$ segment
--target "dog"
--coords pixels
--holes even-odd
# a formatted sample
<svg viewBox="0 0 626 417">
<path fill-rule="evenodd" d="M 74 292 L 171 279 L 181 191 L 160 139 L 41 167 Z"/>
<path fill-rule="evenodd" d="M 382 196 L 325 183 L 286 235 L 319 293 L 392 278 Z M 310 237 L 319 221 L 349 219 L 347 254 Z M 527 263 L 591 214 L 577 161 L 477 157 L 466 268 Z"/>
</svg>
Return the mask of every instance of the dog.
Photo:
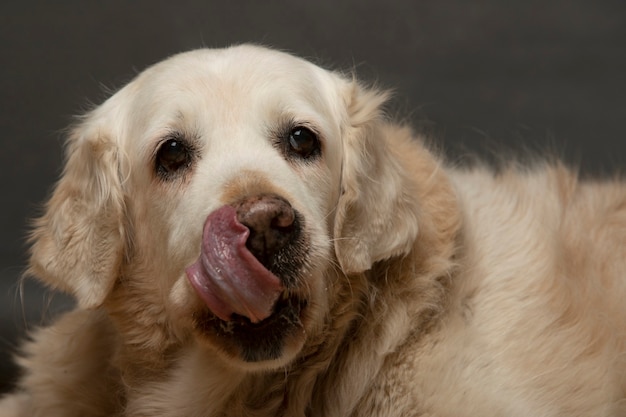
<svg viewBox="0 0 626 417">
<path fill-rule="evenodd" d="M 621 180 L 585 180 L 559 162 L 512 163 L 495 172 L 485 164 L 451 165 L 408 127 L 390 120 L 383 111 L 390 94 L 364 85 L 351 76 L 324 69 L 286 53 L 250 44 L 182 53 L 149 68 L 80 120 L 69 134 L 65 169 L 32 233 L 29 274 L 77 299 L 77 308 L 31 335 L 17 359 L 24 372 L 18 388 L 0 402 L 1 416 L 199 416 L 391 416 L 625 416 L 626 410 L 626 185 Z"/>
</svg>

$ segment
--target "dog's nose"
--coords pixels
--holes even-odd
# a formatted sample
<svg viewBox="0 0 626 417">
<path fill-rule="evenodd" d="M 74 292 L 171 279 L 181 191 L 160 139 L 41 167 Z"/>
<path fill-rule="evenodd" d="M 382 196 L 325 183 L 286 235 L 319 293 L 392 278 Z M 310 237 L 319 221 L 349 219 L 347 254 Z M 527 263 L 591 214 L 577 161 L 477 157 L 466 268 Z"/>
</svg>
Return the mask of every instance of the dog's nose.
<svg viewBox="0 0 626 417">
<path fill-rule="evenodd" d="M 296 228 L 296 213 L 288 201 L 278 195 L 266 194 L 246 198 L 235 205 L 238 221 L 250 229 L 250 233 L 246 245 L 252 254 L 264 265 L 269 269 L 274 255 L 289 243 L 293 236 Z"/>
</svg>

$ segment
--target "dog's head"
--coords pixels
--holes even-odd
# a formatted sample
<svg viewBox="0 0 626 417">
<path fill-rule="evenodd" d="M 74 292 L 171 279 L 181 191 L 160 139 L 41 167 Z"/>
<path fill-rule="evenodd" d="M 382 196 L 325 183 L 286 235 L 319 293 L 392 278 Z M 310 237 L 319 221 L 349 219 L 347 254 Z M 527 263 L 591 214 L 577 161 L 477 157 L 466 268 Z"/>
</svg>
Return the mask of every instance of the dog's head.
<svg viewBox="0 0 626 417">
<path fill-rule="evenodd" d="M 387 95 L 362 87 L 354 81 L 287 54 L 251 46 L 240 46 L 222 50 L 200 50 L 178 55 L 148 69 L 82 120 L 69 137 L 66 169 L 32 235 L 31 272 L 53 286 L 74 294 L 82 308 L 102 308 L 125 314 L 126 337 L 146 346 L 168 339 L 204 344 L 238 367 L 261 369 L 282 366 L 298 355 L 310 335 L 320 329 L 333 305 L 336 286 L 351 285 L 345 277 L 368 270 L 375 262 L 409 252 L 417 235 L 417 205 L 404 171 L 394 159 L 402 150 L 393 148 L 380 112 Z"/>
</svg>

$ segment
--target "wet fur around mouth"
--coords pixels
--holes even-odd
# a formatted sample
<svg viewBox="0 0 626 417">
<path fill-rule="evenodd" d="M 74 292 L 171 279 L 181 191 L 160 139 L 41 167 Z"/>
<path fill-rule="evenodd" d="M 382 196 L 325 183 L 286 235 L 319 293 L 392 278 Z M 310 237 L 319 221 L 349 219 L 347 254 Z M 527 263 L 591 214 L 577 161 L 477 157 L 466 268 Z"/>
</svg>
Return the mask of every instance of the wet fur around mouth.
<svg viewBox="0 0 626 417">
<path fill-rule="evenodd" d="M 300 282 L 305 276 L 308 265 L 307 259 L 310 248 L 309 240 L 305 231 L 306 226 L 304 216 L 294 209 L 295 214 L 295 218 L 293 226 L 294 230 L 290 239 L 285 245 L 269 258 L 258 259 L 270 272 L 279 277 L 286 289 L 297 289 L 305 284 Z"/>
<path fill-rule="evenodd" d="M 302 316 L 308 304 L 306 300 L 292 294 L 278 300 L 272 315 L 259 323 L 253 323 L 246 317 L 235 315 L 228 322 L 220 319 L 206 309 L 194 316 L 195 327 L 206 337 L 215 343 L 226 348 L 228 352 L 238 352 L 244 362 L 256 362 L 272 360 L 279 358 L 283 350 L 285 341 L 290 335 L 304 331 Z"/>
</svg>

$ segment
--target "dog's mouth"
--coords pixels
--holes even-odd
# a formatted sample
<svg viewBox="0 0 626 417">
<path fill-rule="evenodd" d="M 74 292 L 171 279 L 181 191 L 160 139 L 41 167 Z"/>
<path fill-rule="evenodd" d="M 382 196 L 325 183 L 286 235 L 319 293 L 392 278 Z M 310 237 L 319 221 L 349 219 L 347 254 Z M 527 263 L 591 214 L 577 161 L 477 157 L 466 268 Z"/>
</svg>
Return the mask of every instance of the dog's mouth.
<svg viewBox="0 0 626 417">
<path fill-rule="evenodd" d="M 300 221 L 292 207 L 281 198 L 263 196 L 256 198 L 254 202 L 245 201 L 246 214 L 242 214 L 240 208 L 226 205 L 209 215 L 204 226 L 200 259 L 186 269 L 188 279 L 196 293 L 207 308 L 196 313 L 194 319 L 195 327 L 216 346 L 232 357 L 238 357 L 247 362 L 261 362 L 280 358 L 286 345 L 290 339 L 303 337 L 304 329 L 302 318 L 309 302 L 297 285 L 294 276 L 300 268 L 304 252 L 302 245 Z M 239 219 L 251 224 L 245 226 Z M 255 214 L 246 215 L 250 209 Z"/>
<path fill-rule="evenodd" d="M 254 323 L 247 317 L 234 313 L 228 321 L 222 320 L 207 310 L 200 312 L 195 320 L 196 326 L 211 342 L 219 347 L 227 356 L 239 358 L 248 363 L 272 361 L 282 357 L 287 340 L 304 337 L 304 326 L 302 318 L 309 302 L 295 295 L 290 295 L 286 293 L 277 301 L 272 314 L 262 321 Z"/>
</svg>

